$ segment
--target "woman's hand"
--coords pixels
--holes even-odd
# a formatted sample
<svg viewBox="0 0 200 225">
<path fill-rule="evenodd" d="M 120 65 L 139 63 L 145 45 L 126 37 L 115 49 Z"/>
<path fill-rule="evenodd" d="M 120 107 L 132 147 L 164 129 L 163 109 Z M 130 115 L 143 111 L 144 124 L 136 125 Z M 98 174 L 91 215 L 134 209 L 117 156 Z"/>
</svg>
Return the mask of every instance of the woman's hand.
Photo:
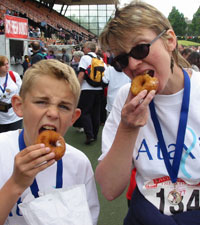
<svg viewBox="0 0 200 225">
<path fill-rule="evenodd" d="M 145 90 L 141 92 L 136 96 L 134 98 L 131 92 L 132 91 L 130 91 L 125 104 L 122 110 L 121 117 L 121 125 L 129 129 L 130 128 L 135 128 L 143 126 L 146 124 L 148 117 L 148 108 L 149 104 L 154 97 L 155 95 L 155 91 L 150 91 L 147 95 L 147 90 Z"/>
</svg>

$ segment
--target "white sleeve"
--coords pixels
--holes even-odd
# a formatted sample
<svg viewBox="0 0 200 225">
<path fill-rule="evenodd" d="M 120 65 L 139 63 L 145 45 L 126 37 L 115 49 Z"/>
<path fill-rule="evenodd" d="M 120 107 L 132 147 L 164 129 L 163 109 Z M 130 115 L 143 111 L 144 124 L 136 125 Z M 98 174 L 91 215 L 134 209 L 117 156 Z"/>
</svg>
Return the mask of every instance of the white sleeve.
<svg viewBox="0 0 200 225">
<path fill-rule="evenodd" d="M 100 208 L 96 186 L 93 169 L 92 168 L 91 164 L 88 158 L 88 164 L 87 162 L 85 177 L 89 178 L 85 184 L 86 192 L 87 196 L 87 200 L 91 215 L 92 219 L 93 225 L 97 225 L 100 209 Z"/>
<path fill-rule="evenodd" d="M 78 68 L 80 68 L 87 69 L 88 67 L 91 63 L 92 58 L 90 56 L 86 55 L 82 56 L 80 61 L 79 64 Z"/>
<path fill-rule="evenodd" d="M 124 105 L 128 95 L 130 87 L 130 83 L 127 84 L 122 87 L 121 87 L 117 94 L 111 111 L 107 119 L 102 132 L 102 153 L 100 157 L 98 159 L 99 161 L 103 159 L 109 150 L 112 144 L 117 131 L 118 126 L 121 119 L 121 111 Z"/>
<path fill-rule="evenodd" d="M 107 84 L 109 83 L 110 79 L 110 68 L 109 67 L 105 67 L 104 76 L 102 78 L 103 82 Z"/>
<path fill-rule="evenodd" d="M 21 78 L 19 74 L 13 71 L 14 75 L 16 79 L 16 85 L 18 86 L 18 90 L 20 90 L 22 83 L 22 82 Z"/>
</svg>

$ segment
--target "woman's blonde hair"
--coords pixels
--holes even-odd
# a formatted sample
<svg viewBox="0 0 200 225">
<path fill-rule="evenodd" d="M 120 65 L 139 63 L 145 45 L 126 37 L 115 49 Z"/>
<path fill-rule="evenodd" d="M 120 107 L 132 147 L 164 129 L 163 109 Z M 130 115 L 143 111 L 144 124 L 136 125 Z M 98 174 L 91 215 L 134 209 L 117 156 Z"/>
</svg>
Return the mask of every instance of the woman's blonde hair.
<svg viewBox="0 0 200 225">
<path fill-rule="evenodd" d="M 130 36 L 134 37 L 133 34 L 136 36 L 140 34 L 142 29 L 149 29 L 153 31 L 158 35 L 164 30 L 173 29 L 168 19 L 159 11 L 154 7 L 148 4 L 141 1 L 132 1 L 131 3 L 124 7 L 120 9 L 116 7 L 115 17 L 109 21 L 100 35 L 99 40 L 102 49 L 106 51 L 113 50 L 110 47 L 110 43 L 114 41 L 116 46 L 118 50 L 123 52 L 123 50 Z M 188 62 L 182 57 L 178 50 L 178 45 L 172 53 L 172 56 L 177 65 L 182 66 L 180 67 L 185 67 L 189 66 Z M 166 33 L 161 36 L 162 40 L 166 40 L 170 37 Z"/>
<path fill-rule="evenodd" d="M 0 67 L 3 66 L 4 66 L 6 60 L 7 61 L 9 62 L 8 58 L 5 56 L 0 55 Z"/>
<path fill-rule="evenodd" d="M 29 68 L 25 73 L 23 79 L 22 85 L 20 91 L 20 95 L 24 100 L 26 96 L 26 94 L 32 86 L 37 78 L 46 75 L 57 78 L 58 80 L 62 79 L 68 83 L 74 96 L 75 100 L 75 105 L 77 106 L 79 100 L 80 94 L 80 85 L 76 75 L 73 69 L 69 66 L 55 59 L 50 59 L 46 60 L 42 60 L 36 63 Z"/>
</svg>

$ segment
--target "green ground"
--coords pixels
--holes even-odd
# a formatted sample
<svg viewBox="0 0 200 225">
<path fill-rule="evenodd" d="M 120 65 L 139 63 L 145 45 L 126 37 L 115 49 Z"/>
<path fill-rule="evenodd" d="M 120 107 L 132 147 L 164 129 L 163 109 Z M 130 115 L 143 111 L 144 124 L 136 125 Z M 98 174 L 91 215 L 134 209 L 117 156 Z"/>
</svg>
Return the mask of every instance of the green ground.
<svg viewBox="0 0 200 225">
<path fill-rule="evenodd" d="M 126 214 L 127 210 L 127 204 L 125 196 L 125 193 L 115 200 L 111 202 L 107 201 L 102 195 L 99 187 L 97 183 L 97 188 L 99 197 L 100 205 L 101 208 L 100 213 L 98 225 L 121 225 L 123 224 L 123 220 Z M 66 142 L 82 151 L 87 155 L 91 162 L 94 170 L 96 170 L 95 169 L 97 165 L 97 160 L 101 153 L 101 136 L 102 126 L 99 133 L 97 142 L 95 142 L 88 146 L 84 144 L 85 139 L 85 135 L 76 131 L 74 127 L 70 128 L 65 137 Z"/>
<path fill-rule="evenodd" d="M 200 44 L 200 43 L 190 41 L 182 40 L 178 40 L 178 43 L 184 46 L 199 46 Z"/>
</svg>

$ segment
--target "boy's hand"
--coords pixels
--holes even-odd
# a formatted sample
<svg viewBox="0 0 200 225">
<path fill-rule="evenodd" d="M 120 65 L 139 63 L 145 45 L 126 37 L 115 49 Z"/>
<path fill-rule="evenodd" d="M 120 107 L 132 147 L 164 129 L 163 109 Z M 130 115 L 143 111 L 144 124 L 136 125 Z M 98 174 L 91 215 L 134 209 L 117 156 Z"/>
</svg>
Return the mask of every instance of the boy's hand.
<svg viewBox="0 0 200 225">
<path fill-rule="evenodd" d="M 15 158 L 14 169 L 11 178 L 18 188 L 21 193 L 28 187 L 32 184 L 34 179 L 38 172 L 42 171 L 43 170 L 52 165 L 55 161 L 54 156 L 55 158 L 55 154 L 52 152 L 50 152 L 50 148 L 46 148 L 44 144 L 37 144 L 28 147 L 23 150 L 16 155 Z"/>
<path fill-rule="evenodd" d="M 143 90 L 145 91 L 141 91 L 138 95 L 133 98 L 133 96 L 131 92 L 130 91 L 126 102 L 122 110 L 121 117 L 121 124 L 125 127 L 129 129 L 140 127 L 145 125 L 147 121 L 148 117 L 148 108 L 149 104 L 155 95 L 155 91 L 150 91 L 147 95 L 147 90 Z"/>
</svg>

